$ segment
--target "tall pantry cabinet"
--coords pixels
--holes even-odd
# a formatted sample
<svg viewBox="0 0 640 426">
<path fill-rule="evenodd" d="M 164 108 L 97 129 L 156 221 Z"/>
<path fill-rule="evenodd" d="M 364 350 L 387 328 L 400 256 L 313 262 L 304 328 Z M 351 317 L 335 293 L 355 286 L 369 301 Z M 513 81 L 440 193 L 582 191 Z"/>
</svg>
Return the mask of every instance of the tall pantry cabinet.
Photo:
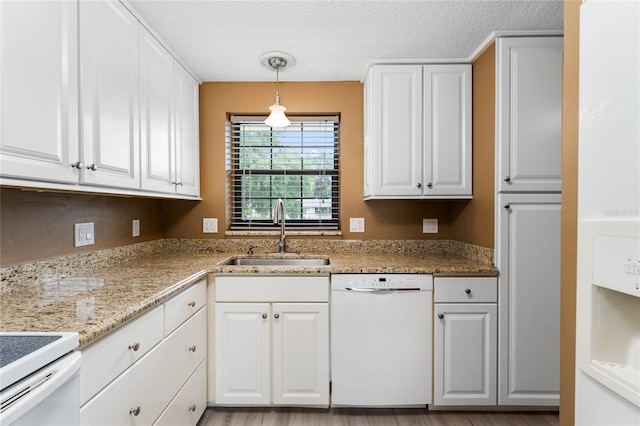
<svg viewBox="0 0 640 426">
<path fill-rule="evenodd" d="M 503 405 L 528 405 L 559 406 L 560 318 L 560 257 L 562 73 L 563 37 L 505 37 L 497 40 L 496 183 L 496 265 L 499 271 L 498 294 L 498 345 L 498 404 Z"/>
</svg>

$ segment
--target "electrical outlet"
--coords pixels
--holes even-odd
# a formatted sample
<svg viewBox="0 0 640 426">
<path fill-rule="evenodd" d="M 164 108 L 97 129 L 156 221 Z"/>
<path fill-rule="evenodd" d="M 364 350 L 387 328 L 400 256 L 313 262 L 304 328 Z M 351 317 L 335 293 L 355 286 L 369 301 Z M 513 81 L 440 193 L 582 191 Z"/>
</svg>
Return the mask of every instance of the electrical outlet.
<svg viewBox="0 0 640 426">
<path fill-rule="evenodd" d="M 216 218 L 203 218 L 203 233 L 217 233 L 218 231 L 218 219 Z"/>
<path fill-rule="evenodd" d="M 135 218 L 132 222 L 132 237 L 136 237 L 140 236 L 140 220 L 136 219 Z"/>
<path fill-rule="evenodd" d="M 88 223 L 78 223 L 74 224 L 74 247 L 78 247 L 83 246 L 95 244 L 94 227 L 94 222 Z"/>
<path fill-rule="evenodd" d="M 423 219 L 423 233 L 438 233 L 438 219 Z"/>
<path fill-rule="evenodd" d="M 363 233 L 365 232 L 365 219 L 363 218 L 350 218 L 350 232 L 354 232 Z"/>
</svg>

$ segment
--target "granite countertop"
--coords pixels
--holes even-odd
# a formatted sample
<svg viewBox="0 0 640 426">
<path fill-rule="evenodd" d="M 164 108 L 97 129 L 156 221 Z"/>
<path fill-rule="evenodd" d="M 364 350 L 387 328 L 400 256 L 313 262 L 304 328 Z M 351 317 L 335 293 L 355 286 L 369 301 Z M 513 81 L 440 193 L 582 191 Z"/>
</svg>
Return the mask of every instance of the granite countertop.
<svg viewBox="0 0 640 426">
<path fill-rule="evenodd" d="M 474 259 L 441 247 L 435 250 L 408 249 L 395 243 L 382 251 L 342 252 L 334 247 L 301 256 L 330 257 L 331 265 L 318 267 L 280 266 L 230 266 L 221 264 L 230 257 L 246 255 L 247 242 L 229 247 L 214 247 L 199 239 L 196 248 L 192 243 L 159 241 L 109 250 L 0 269 L 0 331 L 70 331 L 79 333 L 81 348 L 101 338 L 139 315 L 199 281 L 209 273 L 272 274 L 389 273 L 412 273 L 496 275 L 495 268 L 484 260 Z M 256 251 L 254 257 L 277 256 L 269 255 Z"/>
</svg>

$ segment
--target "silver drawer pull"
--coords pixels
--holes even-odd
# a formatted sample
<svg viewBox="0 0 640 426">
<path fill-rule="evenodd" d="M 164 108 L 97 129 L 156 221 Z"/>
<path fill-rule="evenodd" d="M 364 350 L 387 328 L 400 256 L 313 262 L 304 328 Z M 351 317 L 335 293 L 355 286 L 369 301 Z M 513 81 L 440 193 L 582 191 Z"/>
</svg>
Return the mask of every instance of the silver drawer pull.
<svg viewBox="0 0 640 426">
<path fill-rule="evenodd" d="M 467 288 L 464 290 L 467 295 L 471 294 L 471 289 Z"/>
<path fill-rule="evenodd" d="M 132 414 L 133 416 L 137 416 L 139 415 L 141 411 L 141 407 L 140 406 L 136 406 L 138 407 L 132 408 L 130 409 L 129 414 Z"/>
<path fill-rule="evenodd" d="M 188 409 L 189 411 L 194 412 L 196 411 L 196 406 L 197 405 L 193 404 L 189 406 Z"/>
<path fill-rule="evenodd" d="M 194 307 L 196 306 L 196 302 L 194 301 L 190 301 L 192 302 L 188 303 L 189 306 L 193 308 Z"/>
<path fill-rule="evenodd" d="M 280 315 L 277 313 L 275 313 L 274 316 L 275 319 L 278 319 Z"/>
<path fill-rule="evenodd" d="M 135 351 L 138 351 L 140 346 L 138 342 L 131 344 L 128 347 L 128 349 Z"/>
<path fill-rule="evenodd" d="M 441 312 L 439 315 L 438 313 L 438 318 L 441 319 L 445 318 L 444 317 L 444 316 Z"/>
<path fill-rule="evenodd" d="M 194 352 L 196 351 L 196 347 L 194 344 L 192 347 L 191 345 L 188 349 L 189 351 Z"/>
</svg>

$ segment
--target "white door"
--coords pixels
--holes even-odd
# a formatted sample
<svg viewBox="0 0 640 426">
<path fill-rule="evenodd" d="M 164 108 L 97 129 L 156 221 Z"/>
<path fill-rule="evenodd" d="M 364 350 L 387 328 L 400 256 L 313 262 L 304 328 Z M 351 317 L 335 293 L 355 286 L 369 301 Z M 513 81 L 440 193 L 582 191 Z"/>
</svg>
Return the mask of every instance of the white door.
<svg viewBox="0 0 640 426">
<path fill-rule="evenodd" d="M 455 196 L 471 196 L 472 190 L 471 156 L 472 152 L 471 139 L 471 65 L 429 65 L 424 67 L 424 108 L 423 133 L 424 137 L 423 154 L 423 174 L 424 196 L 450 195 Z"/>
<path fill-rule="evenodd" d="M 270 303 L 215 303 L 215 403 L 221 405 L 270 405 L 270 366 L 271 362 L 270 349 Z"/>
<path fill-rule="evenodd" d="M 299 303 L 287 304 L 275 303 L 273 307 L 272 322 L 273 326 L 273 401 L 275 405 L 314 405 L 329 406 L 329 329 L 328 303 L 315 304 Z"/>
<path fill-rule="evenodd" d="M 138 20 L 119 2 L 99 0 L 101 1 L 80 1 L 80 71 L 82 112 L 81 127 L 83 156 L 85 168 L 81 181 L 87 184 L 126 188 L 140 188 L 139 167 L 138 97 Z"/>
<path fill-rule="evenodd" d="M 70 165 L 80 160 L 78 154 L 78 97 L 77 2 L 71 1 L 10 2 L 4 0 L 0 5 L 0 172 L 1 176 L 73 183 L 78 183 L 78 170 Z"/>
<path fill-rule="evenodd" d="M 497 304 L 472 304 L 434 304 L 434 405 L 495 405 L 497 401 Z"/>
<path fill-rule="evenodd" d="M 141 189 L 174 193 L 175 189 L 173 172 L 175 160 L 173 133 L 174 101 L 174 59 L 164 47 L 145 29 L 141 27 L 139 35 L 140 97 L 141 170 Z"/>
<path fill-rule="evenodd" d="M 561 194 L 505 194 L 499 196 L 497 265 L 500 272 L 499 281 L 499 334 L 501 338 L 499 345 L 499 405 L 559 405 L 560 331 L 560 231 Z"/>
<path fill-rule="evenodd" d="M 175 184 L 177 193 L 187 195 L 200 196 L 199 151 L 199 83 L 182 67 L 175 62 L 175 127 L 176 161 Z"/>
<path fill-rule="evenodd" d="M 373 133 L 375 178 L 374 191 L 375 196 L 422 196 L 422 184 L 422 66 L 396 65 L 374 66 L 373 80 L 374 84 L 373 98 L 368 100 L 373 103 Z"/>
<path fill-rule="evenodd" d="M 534 191 L 557 192 L 561 191 L 561 150 L 563 37 L 523 37 L 521 38 L 499 38 L 497 44 L 497 71 L 498 75 L 497 88 L 497 146 L 498 160 L 497 164 L 498 190 L 502 192 L 513 192 Z"/>
</svg>

